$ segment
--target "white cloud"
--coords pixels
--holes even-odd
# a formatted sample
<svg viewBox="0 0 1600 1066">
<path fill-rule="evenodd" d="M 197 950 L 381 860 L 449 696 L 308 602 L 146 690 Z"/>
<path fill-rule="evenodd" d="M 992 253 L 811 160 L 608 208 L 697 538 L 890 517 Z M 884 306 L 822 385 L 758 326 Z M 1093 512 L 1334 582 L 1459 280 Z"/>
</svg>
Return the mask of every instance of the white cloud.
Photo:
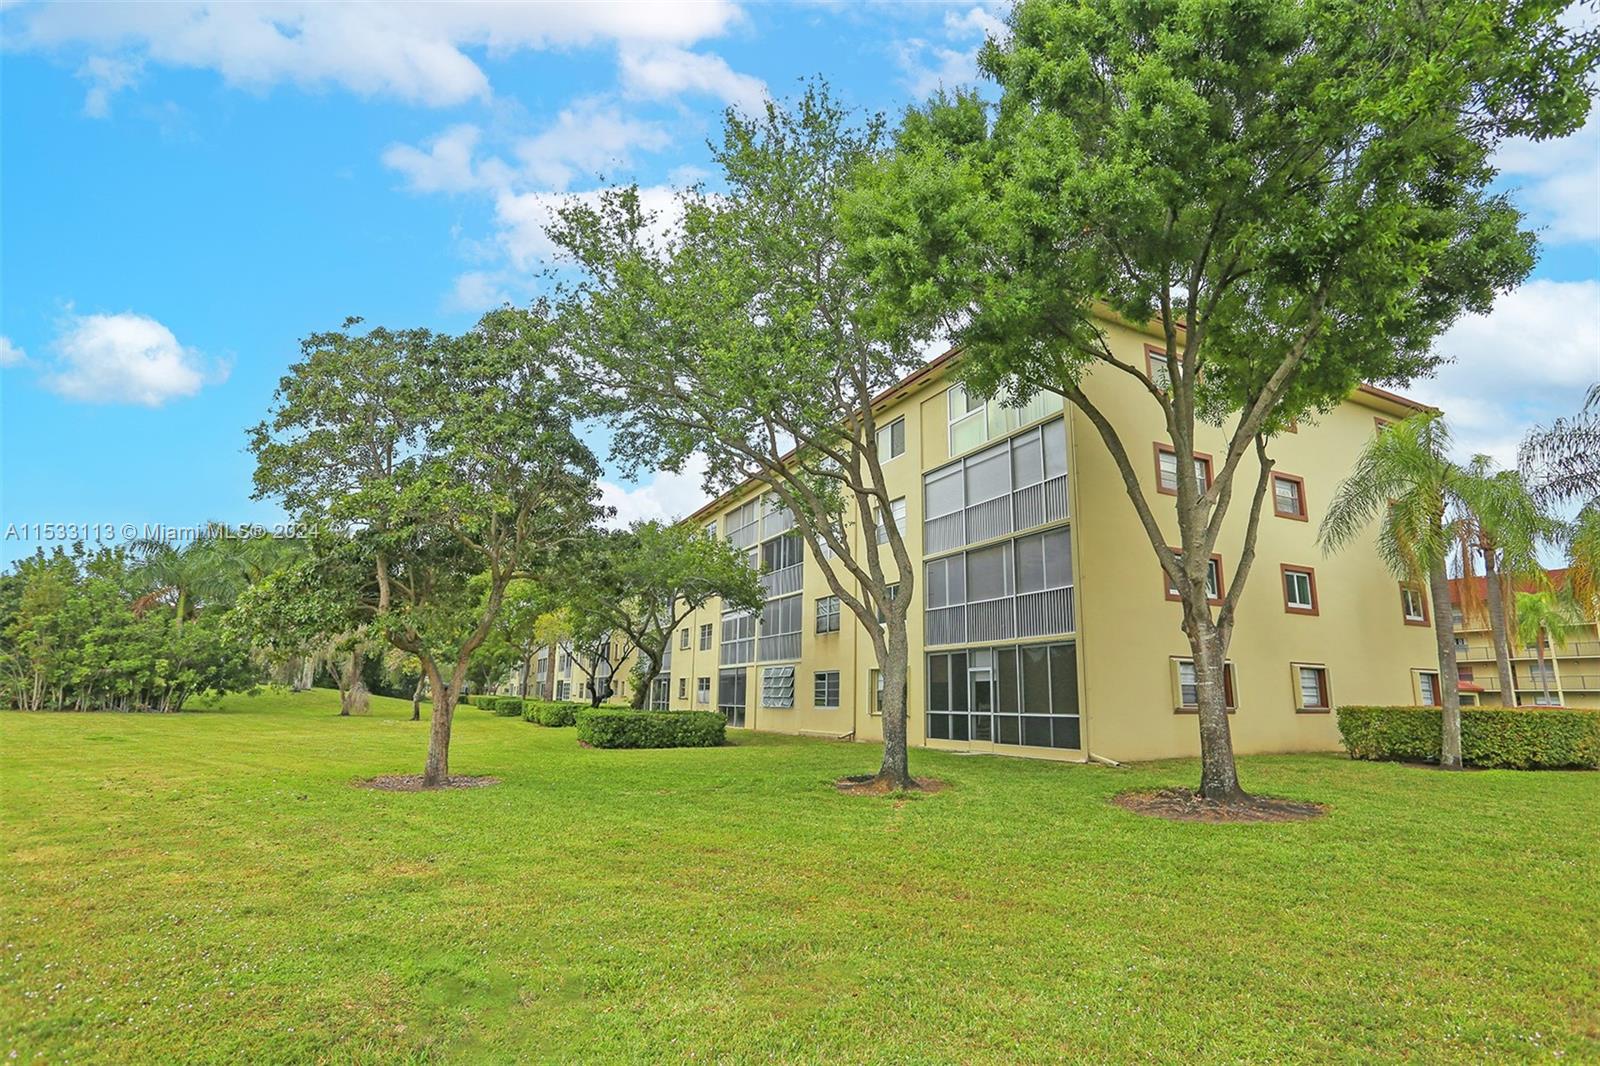
<svg viewBox="0 0 1600 1066">
<path fill-rule="evenodd" d="M 1534 224 L 1543 227 L 1542 237 L 1554 244 L 1600 240 L 1600 100 L 1593 101 L 1588 124 L 1567 138 L 1537 142 L 1517 137 L 1505 143 L 1496 154 L 1495 164 L 1517 188 L 1515 198 Z"/>
<path fill-rule="evenodd" d="M 444 192 L 461 192 L 494 187 L 501 179 L 510 180 L 500 172 L 505 167 L 496 160 L 475 164 L 474 154 L 482 133 L 475 125 L 463 124 L 451 127 L 427 142 L 425 150 L 411 145 L 393 144 L 380 156 L 385 165 L 405 175 L 412 190 L 425 193 Z"/>
<path fill-rule="evenodd" d="M 692 513 L 708 501 L 702 483 L 706 465 L 703 457 L 696 455 L 690 458 L 682 472 L 657 472 L 649 483 L 628 487 L 606 481 L 600 483 L 602 503 L 616 508 L 616 514 L 609 524 L 619 528 L 636 521 L 657 520 L 667 522 L 674 521 Z"/>
<path fill-rule="evenodd" d="M 565 189 L 578 177 L 595 177 L 606 166 L 628 167 L 633 150 L 655 151 L 670 145 L 671 138 L 658 126 L 624 116 L 617 108 L 594 99 L 586 99 L 563 110 L 552 125 L 537 135 L 521 140 L 514 149 L 521 164 L 521 172 L 533 185 L 560 190 Z"/>
<path fill-rule="evenodd" d="M 78 72 L 79 77 L 92 83 L 84 100 L 83 111 L 86 116 L 96 118 L 107 118 L 110 113 L 110 99 L 116 93 L 136 83 L 142 70 L 142 64 L 139 60 L 96 55 L 88 58 Z"/>
<path fill-rule="evenodd" d="M 1540 279 L 1500 297 L 1490 315 L 1465 318 L 1445 333 L 1436 347 L 1440 354 L 1454 360 L 1440 369 L 1436 377 L 1417 381 L 1404 391 L 1409 395 L 1442 408 L 1451 426 L 1461 458 L 1484 452 L 1506 466 L 1514 465 L 1517 444 L 1532 424 L 1577 411 L 1588 385 L 1600 380 L 1600 280 L 1562 282 Z"/>
<path fill-rule="evenodd" d="M 479 48 L 491 55 L 610 42 L 631 45 L 681 46 L 723 33 L 743 16 L 731 0 L 639 0 L 635 2 L 514 4 L 486 1 L 453 3 L 324 3 L 308 0 L 274 3 L 215 3 L 191 0 L 164 4 L 102 3 L 19 5 L 8 11 L 7 45 L 18 49 L 87 51 L 89 58 L 137 65 L 141 62 L 215 71 L 230 85 L 261 91 L 286 82 L 305 88 L 336 86 L 365 96 L 386 96 L 429 106 L 447 106 L 491 96 L 488 77 L 466 50 Z M 111 94 L 128 83 L 93 76 L 89 113 L 108 107 Z"/>
<path fill-rule="evenodd" d="M 1004 0 L 990 0 L 962 11 L 947 11 L 944 20 L 944 29 L 948 44 L 938 44 L 923 38 L 910 38 L 894 45 L 895 57 L 903 72 L 903 82 L 913 97 L 920 100 L 941 89 L 948 91 L 975 83 L 979 78 L 977 54 L 987 38 L 1005 41 L 1010 36 L 1003 15 L 1010 5 Z"/>
<path fill-rule="evenodd" d="M 12 367 L 19 366 L 27 362 L 26 352 L 19 346 L 13 343 L 8 337 L 0 336 L 0 367 Z"/>
<path fill-rule="evenodd" d="M 593 205 L 599 201 L 601 189 L 574 193 L 540 191 L 520 193 L 505 192 L 496 197 L 495 212 L 497 229 L 496 240 L 513 266 L 521 271 L 557 257 L 557 251 L 545 232 L 559 207 L 570 199 Z M 665 234 L 679 219 L 679 206 L 675 189 L 668 186 L 648 186 L 639 188 L 640 203 L 644 211 L 656 216 L 658 233 Z"/>
<path fill-rule="evenodd" d="M 53 369 L 42 377 L 46 387 L 70 399 L 94 403 L 128 403 L 157 407 L 169 400 L 196 394 L 204 385 L 226 379 L 227 368 L 207 361 L 201 354 L 180 344 L 172 332 L 155 319 L 131 312 L 72 316 L 53 345 L 57 357 Z"/>
<path fill-rule="evenodd" d="M 721 57 L 670 46 L 624 46 L 619 53 L 620 69 L 623 87 L 630 96 L 647 99 L 660 99 L 686 92 L 696 92 L 711 95 L 747 113 L 758 114 L 768 96 L 767 85 L 760 79 L 734 71 Z"/>
<path fill-rule="evenodd" d="M 452 290 L 444 303 L 447 309 L 480 314 L 508 303 L 516 302 L 510 290 L 512 280 L 502 272 L 490 271 L 469 271 L 457 277 Z"/>
</svg>

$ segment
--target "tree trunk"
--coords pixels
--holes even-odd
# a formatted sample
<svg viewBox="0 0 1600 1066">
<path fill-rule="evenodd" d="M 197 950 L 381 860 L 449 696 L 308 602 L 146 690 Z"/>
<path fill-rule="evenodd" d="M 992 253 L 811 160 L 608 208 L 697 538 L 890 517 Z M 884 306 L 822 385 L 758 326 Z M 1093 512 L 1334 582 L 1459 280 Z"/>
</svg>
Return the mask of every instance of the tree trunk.
<svg viewBox="0 0 1600 1066">
<path fill-rule="evenodd" d="M 365 658 L 361 650 L 352 650 L 344 677 L 344 683 L 341 687 L 341 716 L 362 715 L 368 713 L 370 694 L 362 678 Z"/>
<path fill-rule="evenodd" d="M 519 689 L 519 696 L 524 699 L 528 698 L 530 677 L 533 660 L 531 649 L 524 658 L 520 684 Z"/>
<path fill-rule="evenodd" d="M 1443 689 L 1440 768 L 1456 770 L 1462 769 L 1460 700 L 1453 628 L 1451 621 L 1449 589 L 1445 561 L 1442 556 L 1430 569 L 1429 580 L 1439 667 L 1439 683 Z"/>
<path fill-rule="evenodd" d="M 660 674 L 659 660 L 641 650 L 641 661 L 646 664 L 645 673 L 641 675 L 641 681 L 630 698 L 631 709 L 642 710 L 646 708 L 655 681 Z"/>
<path fill-rule="evenodd" d="M 437 677 L 435 668 L 429 668 L 429 680 L 432 691 L 432 709 L 429 744 L 423 782 L 425 787 L 441 787 L 447 782 L 449 774 L 449 748 L 455 697 L 455 693 Z"/>
<path fill-rule="evenodd" d="M 1544 703 L 1547 707 L 1551 704 L 1549 682 L 1544 653 L 1544 632 L 1542 627 L 1536 637 L 1535 647 Z"/>
<path fill-rule="evenodd" d="M 1486 601 L 1502 695 L 1502 704 L 1509 707 L 1517 705 L 1515 682 L 1511 661 L 1509 635 L 1502 584 L 1497 569 L 1494 549 L 1485 547 L 1482 552 L 1486 584 Z"/>
<path fill-rule="evenodd" d="M 881 678 L 883 683 L 882 724 L 884 743 L 883 761 L 875 780 L 897 789 L 912 789 L 915 785 L 909 773 L 908 756 L 908 716 L 906 704 L 908 663 L 909 659 L 907 635 L 904 624 L 892 625 L 885 632 L 885 653 L 880 663 Z M 877 698 L 875 692 L 868 692 L 869 701 Z"/>
<path fill-rule="evenodd" d="M 1199 797 L 1212 802 L 1234 802 L 1247 797 L 1240 785 L 1231 740 L 1231 726 L 1227 709 L 1226 649 L 1219 633 L 1209 619 L 1206 608 L 1189 609 L 1185 612 L 1194 620 L 1185 626 L 1194 665 L 1197 695 L 1197 714 L 1201 753 L 1202 775 L 1198 790 Z"/>
<path fill-rule="evenodd" d="M 412 711 L 411 722 L 420 721 L 420 703 L 427 681 L 425 672 L 419 678 L 414 690 L 412 698 Z"/>
</svg>

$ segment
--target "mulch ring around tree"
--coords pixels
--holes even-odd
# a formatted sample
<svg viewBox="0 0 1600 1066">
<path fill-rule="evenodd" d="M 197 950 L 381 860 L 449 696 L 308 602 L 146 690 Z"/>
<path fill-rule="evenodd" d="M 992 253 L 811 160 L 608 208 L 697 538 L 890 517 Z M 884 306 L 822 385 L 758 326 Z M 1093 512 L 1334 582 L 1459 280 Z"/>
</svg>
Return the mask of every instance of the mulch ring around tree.
<svg viewBox="0 0 1600 1066">
<path fill-rule="evenodd" d="M 1269 796 L 1249 796 L 1233 801 L 1211 801 L 1200 798 L 1194 790 L 1181 788 L 1124 792 L 1111 798 L 1111 803 L 1135 813 L 1175 821 L 1217 823 L 1244 823 L 1300 821 L 1315 819 L 1328 813 L 1324 805 Z"/>
<path fill-rule="evenodd" d="M 912 777 L 914 787 L 910 789 L 899 788 L 873 774 L 843 777 L 835 782 L 836 789 L 842 794 L 861 796 L 884 796 L 939 792 L 950 788 L 948 782 L 928 777 Z"/>
<path fill-rule="evenodd" d="M 386 775 L 353 781 L 353 787 L 395 792 L 415 792 L 488 787 L 499 783 L 499 779 L 491 776 L 449 776 L 443 784 L 436 786 L 426 786 L 422 774 Z"/>
</svg>

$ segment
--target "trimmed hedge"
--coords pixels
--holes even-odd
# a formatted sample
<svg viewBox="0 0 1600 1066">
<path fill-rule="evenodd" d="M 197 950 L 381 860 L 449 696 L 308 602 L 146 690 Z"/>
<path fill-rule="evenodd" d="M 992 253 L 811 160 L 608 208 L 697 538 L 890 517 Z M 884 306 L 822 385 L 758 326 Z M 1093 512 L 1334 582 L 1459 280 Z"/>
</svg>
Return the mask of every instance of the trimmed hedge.
<svg viewBox="0 0 1600 1066">
<path fill-rule="evenodd" d="M 576 714 L 586 708 L 587 704 L 528 699 L 523 701 L 522 717 L 526 721 L 548 727 L 570 727 L 576 724 Z"/>
<path fill-rule="evenodd" d="M 521 698 L 513 696 L 496 696 L 494 702 L 492 713 L 502 717 L 519 717 L 523 711 L 524 702 Z"/>
<path fill-rule="evenodd" d="M 485 710 L 492 712 L 495 708 L 498 697 L 491 694 L 480 694 L 474 697 L 475 702 L 473 705 Z"/>
<path fill-rule="evenodd" d="M 579 740 L 596 748 L 654 748 L 719 746 L 725 742 L 726 720 L 721 713 L 698 711 L 656 711 L 606 708 L 580 710 L 576 720 Z"/>
<path fill-rule="evenodd" d="M 1462 707 L 1463 762 L 1473 766 L 1517 769 L 1600 768 L 1600 710 Z M 1354 706 L 1337 708 L 1338 725 L 1347 753 L 1358 759 L 1438 762 L 1440 756 L 1442 721 L 1439 707 L 1374 707 Z"/>
</svg>

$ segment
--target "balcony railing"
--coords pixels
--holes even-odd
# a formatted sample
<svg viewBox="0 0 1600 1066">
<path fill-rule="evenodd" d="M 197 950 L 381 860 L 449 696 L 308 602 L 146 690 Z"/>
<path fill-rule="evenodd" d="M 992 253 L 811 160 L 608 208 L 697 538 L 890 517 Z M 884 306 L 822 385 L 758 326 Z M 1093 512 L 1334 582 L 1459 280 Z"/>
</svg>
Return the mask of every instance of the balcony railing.
<svg viewBox="0 0 1600 1066">
<path fill-rule="evenodd" d="M 767 596 L 772 598 L 800 591 L 803 578 L 803 564 L 795 564 L 780 569 L 761 574 L 760 583 Z"/>
<path fill-rule="evenodd" d="M 1070 586 L 975 602 L 925 610 L 925 641 L 928 646 L 946 645 L 1051 635 L 1065 635 L 1075 632 L 1073 590 Z"/>
<path fill-rule="evenodd" d="M 1068 485 L 1066 475 L 1058 475 L 1039 484 L 1019 488 L 1006 495 L 971 505 L 953 513 L 926 519 L 924 523 L 924 551 L 931 555 L 1064 519 L 1069 515 Z"/>
<path fill-rule="evenodd" d="M 796 632 L 767 635 L 762 635 L 759 639 L 759 650 L 758 657 L 760 661 L 777 661 L 798 659 L 800 654 L 801 633 Z"/>
<path fill-rule="evenodd" d="M 1600 658 L 1600 641 L 1569 641 L 1564 647 L 1554 650 L 1547 648 L 1545 652 L 1546 661 L 1556 657 L 1564 660 L 1586 658 Z M 1458 644 L 1457 656 L 1460 660 L 1470 662 L 1493 662 L 1495 658 L 1494 646 L 1485 644 Z M 1512 647 L 1511 658 L 1515 660 L 1537 660 L 1536 653 L 1528 649 Z"/>
</svg>

